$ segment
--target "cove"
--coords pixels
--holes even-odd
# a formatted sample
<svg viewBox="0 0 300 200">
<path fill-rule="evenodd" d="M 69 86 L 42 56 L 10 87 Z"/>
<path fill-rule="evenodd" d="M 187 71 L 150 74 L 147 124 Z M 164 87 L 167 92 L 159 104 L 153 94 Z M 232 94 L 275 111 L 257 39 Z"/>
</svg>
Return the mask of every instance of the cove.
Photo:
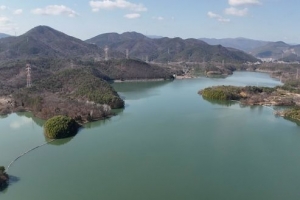
<svg viewBox="0 0 300 200">
<path fill-rule="evenodd" d="M 36 200 L 65 199 L 146 200 L 158 199 L 156 200 L 209 199 L 215 200 L 224 199 L 237 200 L 270 199 L 274 200 L 289 199 L 299 199 L 300 179 L 300 129 L 295 123 L 274 116 L 271 107 L 242 107 L 238 103 L 226 104 L 205 101 L 196 93 L 201 89 L 214 85 L 240 85 L 275 86 L 281 84 L 266 74 L 247 72 L 236 72 L 232 76 L 222 79 L 199 78 L 186 80 L 176 80 L 172 82 L 128 83 L 115 83 L 114 87 L 125 100 L 125 110 L 118 110 L 118 115 L 108 120 L 87 124 L 75 137 L 56 141 L 31 152 L 17 161 L 9 170 L 9 174 L 14 176 L 14 180 L 6 190 L 0 193 L 0 200 L 12 200 L 25 199 Z M 47 141 L 43 135 L 43 122 L 26 113 L 10 115 L 0 120 L 0 164 L 6 165 L 23 152 Z"/>
</svg>

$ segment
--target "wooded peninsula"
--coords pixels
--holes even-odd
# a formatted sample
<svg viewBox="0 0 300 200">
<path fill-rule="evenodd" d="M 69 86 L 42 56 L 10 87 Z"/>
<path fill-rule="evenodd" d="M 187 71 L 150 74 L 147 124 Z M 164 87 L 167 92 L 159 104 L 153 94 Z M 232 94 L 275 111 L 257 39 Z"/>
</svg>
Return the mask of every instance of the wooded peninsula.
<svg viewBox="0 0 300 200">
<path fill-rule="evenodd" d="M 238 101 L 243 105 L 247 105 L 251 106 L 255 105 L 274 106 L 288 106 L 290 109 L 280 111 L 276 111 L 275 114 L 290 119 L 300 122 L 300 80 L 291 80 L 286 82 L 283 86 L 278 86 L 274 88 L 265 87 L 249 86 L 244 87 L 230 86 L 219 86 L 209 87 L 199 91 L 198 93 L 206 100 Z"/>
</svg>

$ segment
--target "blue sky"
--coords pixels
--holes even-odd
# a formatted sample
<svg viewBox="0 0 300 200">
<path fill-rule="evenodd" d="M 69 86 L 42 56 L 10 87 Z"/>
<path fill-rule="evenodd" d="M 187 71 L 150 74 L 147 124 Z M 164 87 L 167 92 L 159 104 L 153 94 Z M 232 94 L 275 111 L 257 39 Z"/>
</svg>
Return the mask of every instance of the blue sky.
<svg viewBox="0 0 300 200">
<path fill-rule="evenodd" d="M 120 33 L 128 31 L 134 31 L 149 35 L 155 35 L 171 37 L 194 38 L 206 37 L 211 38 L 228 38 L 243 37 L 262 40 L 273 41 L 284 41 L 290 43 L 296 43 L 300 44 L 300 28 L 299 24 L 300 18 L 300 0 L 176 0 L 72 0 L 41 0 L 37 1 L 31 0 L 0 0 L 0 32 L 15 35 L 19 35 L 24 33 L 34 27 L 40 25 L 46 25 L 72 36 L 85 40 L 100 34 L 110 32 L 116 32 Z"/>
</svg>

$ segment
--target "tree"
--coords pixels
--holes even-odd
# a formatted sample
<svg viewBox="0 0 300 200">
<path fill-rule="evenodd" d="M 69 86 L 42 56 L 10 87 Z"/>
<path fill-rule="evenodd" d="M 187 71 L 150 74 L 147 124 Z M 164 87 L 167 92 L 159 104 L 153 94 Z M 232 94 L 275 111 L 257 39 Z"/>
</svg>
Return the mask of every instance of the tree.
<svg viewBox="0 0 300 200">
<path fill-rule="evenodd" d="M 78 131 L 79 125 L 75 120 L 69 117 L 60 115 L 58 116 L 56 116 L 47 120 L 44 126 L 44 131 L 46 136 L 51 139 L 57 139 L 70 137 L 76 135 L 77 131 Z"/>
</svg>

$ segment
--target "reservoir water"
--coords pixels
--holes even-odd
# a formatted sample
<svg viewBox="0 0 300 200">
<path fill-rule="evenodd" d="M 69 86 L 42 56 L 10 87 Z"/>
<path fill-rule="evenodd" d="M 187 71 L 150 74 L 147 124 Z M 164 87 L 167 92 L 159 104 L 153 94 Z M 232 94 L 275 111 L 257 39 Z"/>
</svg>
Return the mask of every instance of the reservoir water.
<svg viewBox="0 0 300 200">
<path fill-rule="evenodd" d="M 118 111 L 118 115 L 108 120 L 87 124 L 75 137 L 56 141 L 35 150 L 16 161 L 9 170 L 12 180 L 8 188 L 0 194 L 0 200 L 64 200 L 69 199 L 78 200 L 87 199 L 120 200 L 193 200 L 197 199 L 212 200 L 280 200 L 284 199 L 295 200 L 300 199 L 300 127 L 294 123 L 274 116 L 272 108 L 258 106 L 254 107 L 244 107 L 236 103 L 207 102 L 197 94 L 198 90 L 214 85 L 244 85 L 275 86 L 281 84 L 276 80 L 272 79 L 266 74 L 246 72 L 236 72 L 233 76 L 223 79 L 201 78 L 168 82 L 130 83 L 119 83 L 113 85 L 126 101 L 126 109 Z M 46 142 L 42 130 L 43 121 L 34 118 L 28 113 L 10 115 L 0 119 L 0 165 L 8 165 L 14 158 L 33 147 Z"/>
</svg>

